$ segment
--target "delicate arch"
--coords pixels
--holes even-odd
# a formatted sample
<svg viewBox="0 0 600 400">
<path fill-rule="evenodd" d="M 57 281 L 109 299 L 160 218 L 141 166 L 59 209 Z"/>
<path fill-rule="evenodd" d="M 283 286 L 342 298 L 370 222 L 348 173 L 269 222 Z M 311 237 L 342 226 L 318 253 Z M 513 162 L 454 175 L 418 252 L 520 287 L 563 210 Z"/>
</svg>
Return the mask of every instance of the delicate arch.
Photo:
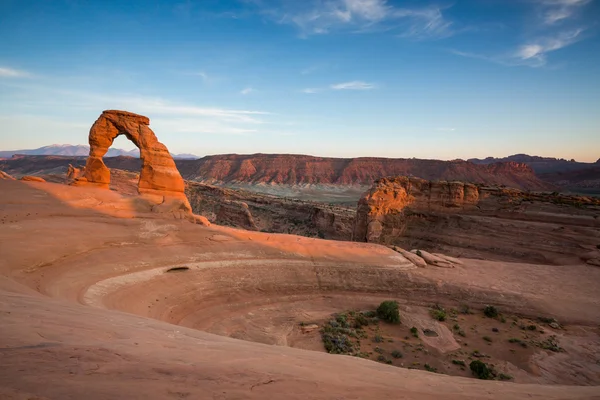
<svg viewBox="0 0 600 400">
<path fill-rule="evenodd" d="M 108 188 L 110 181 L 110 171 L 103 162 L 103 158 L 117 136 L 124 135 L 139 148 L 142 164 L 138 186 L 139 193 L 162 194 L 170 192 L 174 194 L 183 194 L 185 187 L 184 182 L 166 146 L 158 141 L 154 133 L 149 127 L 149 119 L 144 116 L 124 111 L 109 110 L 103 112 L 90 129 L 89 138 L 90 152 L 86 163 L 85 176 L 87 182 L 100 187 Z"/>
</svg>

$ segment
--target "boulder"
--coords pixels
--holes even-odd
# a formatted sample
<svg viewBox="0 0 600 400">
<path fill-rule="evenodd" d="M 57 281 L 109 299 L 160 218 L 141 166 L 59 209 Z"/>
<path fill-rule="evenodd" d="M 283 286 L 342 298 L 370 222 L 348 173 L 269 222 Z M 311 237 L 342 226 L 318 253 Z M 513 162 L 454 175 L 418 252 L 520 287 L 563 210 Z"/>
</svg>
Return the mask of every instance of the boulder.
<svg viewBox="0 0 600 400">
<path fill-rule="evenodd" d="M 40 177 L 27 175 L 22 177 L 19 179 L 22 181 L 43 182 L 46 182 L 46 180 Z"/>
<path fill-rule="evenodd" d="M 464 265 L 464 264 L 461 260 L 454 257 L 449 256 L 439 253 L 432 253 L 433 255 L 438 257 L 451 263 L 457 265 Z"/>
<path fill-rule="evenodd" d="M 411 262 L 416 266 L 421 268 L 425 268 L 427 265 L 426 261 L 422 258 L 416 254 L 413 253 L 396 246 L 392 247 L 392 249 L 400 254 Z"/>
<path fill-rule="evenodd" d="M 440 257 L 434 255 L 426 251 L 414 249 L 410 251 L 423 259 L 429 265 L 445 268 L 454 268 L 454 264 Z"/>
</svg>

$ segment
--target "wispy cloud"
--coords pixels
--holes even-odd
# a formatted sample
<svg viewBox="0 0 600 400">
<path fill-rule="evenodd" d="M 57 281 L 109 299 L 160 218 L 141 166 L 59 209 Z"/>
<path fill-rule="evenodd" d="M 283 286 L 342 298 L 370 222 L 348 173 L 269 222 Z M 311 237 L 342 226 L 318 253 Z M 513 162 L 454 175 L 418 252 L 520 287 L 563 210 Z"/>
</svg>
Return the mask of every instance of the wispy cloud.
<svg viewBox="0 0 600 400">
<path fill-rule="evenodd" d="M 437 131 L 446 132 L 452 132 L 456 130 L 455 128 L 437 128 Z"/>
<path fill-rule="evenodd" d="M 527 66 L 535 68 L 547 65 L 549 53 L 559 50 L 575 43 L 582 39 L 582 34 L 584 30 L 581 28 L 560 32 L 553 36 L 546 36 L 530 40 L 512 51 L 501 54 L 480 54 L 455 50 L 450 50 L 451 53 L 461 56 L 466 57 L 484 60 L 507 66 Z"/>
<path fill-rule="evenodd" d="M 330 88 L 334 90 L 368 90 L 376 88 L 374 84 L 361 81 L 349 81 L 351 82 L 347 82 L 330 85 Z"/>
<path fill-rule="evenodd" d="M 569 18 L 578 12 L 584 5 L 588 4 L 592 0 L 538 0 L 539 5 L 541 8 L 541 13 L 544 23 L 551 25 Z"/>
<path fill-rule="evenodd" d="M 546 64 L 547 60 L 547 53 L 561 49 L 578 41 L 583 30 L 581 29 L 574 29 L 576 30 L 562 32 L 557 37 L 542 38 L 523 45 L 515 52 L 515 57 L 525 62 L 531 62 L 530 66 L 541 66 Z"/>
<path fill-rule="evenodd" d="M 323 90 L 324 89 L 316 88 L 306 88 L 302 90 L 303 93 L 308 94 L 314 94 L 319 92 Z"/>
<path fill-rule="evenodd" d="M 287 1 L 283 0 L 267 2 L 263 0 L 250 1 L 260 8 L 262 13 L 278 23 L 292 25 L 299 29 L 302 36 L 316 35 L 342 31 L 361 33 L 380 31 L 393 31 L 403 37 L 424 38 L 437 38 L 450 36 L 453 32 L 451 28 L 452 22 L 445 18 L 441 8 L 435 6 L 415 7 L 396 7 L 386 0 L 317 0 Z"/>
<path fill-rule="evenodd" d="M 11 68 L 5 67 L 0 67 L 0 78 L 28 78 L 33 76 L 28 72 Z"/>
<path fill-rule="evenodd" d="M 305 88 L 301 90 L 302 93 L 309 94 L 313 94 L 330 90 L 338 91 L 341 90 L 369 90 L 374 89 L 377 87 L 374 83 L 370 83 L 362 81 L 351 81 L 333 84 L 332 84 L 327 87 L 313 88 Z"/>
<path fill-rule="evenodd" d="M 240 91 L 240 94 L 245 95 L 247 95 L 256 91 L 254 88 L 250 87 L 246 87 Z"/>
</svg>

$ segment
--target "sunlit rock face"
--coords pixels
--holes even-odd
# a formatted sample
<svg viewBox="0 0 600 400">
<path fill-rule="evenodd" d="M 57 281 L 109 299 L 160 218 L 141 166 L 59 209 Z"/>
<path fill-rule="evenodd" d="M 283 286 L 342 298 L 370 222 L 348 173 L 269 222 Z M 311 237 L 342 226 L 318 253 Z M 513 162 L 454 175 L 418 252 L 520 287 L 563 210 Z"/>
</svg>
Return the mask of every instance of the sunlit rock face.
<svg viewBox="0 0 600 400">
<path fill-rule="evenodd" d="M 108 110 L 103 112 L 90 129 L 89 138 L 90 151 L 83 176 L 76 179 L 73 184 L 79 186 L 89 185 L 108 189 L 110 182 L 110 171 L 104 163 L 103 158 L 117 136 L 124 135 L 140 149 L 140 156 L 142 164 L 138 186 L 139 193 L 152 202 L 170 208 L 180 208 L 188 211 L 192 210 L 184 193 L 185 184 L 166 146 L 159 141 L 154 133 L 149 127 L 149 118 L 144 116 L 124 111 L 114 110 Z"/>
</svg>

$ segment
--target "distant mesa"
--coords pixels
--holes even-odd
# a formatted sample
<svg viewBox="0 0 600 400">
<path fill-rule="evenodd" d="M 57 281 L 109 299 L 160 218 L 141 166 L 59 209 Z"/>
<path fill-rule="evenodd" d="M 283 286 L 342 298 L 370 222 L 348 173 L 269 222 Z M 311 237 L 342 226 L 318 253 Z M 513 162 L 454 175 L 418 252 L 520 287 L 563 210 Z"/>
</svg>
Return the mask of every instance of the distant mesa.
<svg viewBox="0 0 600 400">
<path fill-rule="evenodd" d="M 89 136 L 90 153 L 84 171 L 70 166 L 68 173 L 74 180 L 72 184 L 76 186 L 92 186 L 109 189 L 110 179 L 110 171 L 104 163 L 103 159 L 116 137 L 124 135 L 139 148 L 142 163 L 140 176 L 138 184 L 138 192 L 148 200 L 170 211 L 181 210 L 191 214 L 191 207 L 184 192 L 185 184 L 166 146 L 159 142 L 153 131 L 149 128 L 149 118 L 144 116 L 124 111 L 114 110 L 108 110 L 103 112 L 90 129 Z"/>
</svg>

